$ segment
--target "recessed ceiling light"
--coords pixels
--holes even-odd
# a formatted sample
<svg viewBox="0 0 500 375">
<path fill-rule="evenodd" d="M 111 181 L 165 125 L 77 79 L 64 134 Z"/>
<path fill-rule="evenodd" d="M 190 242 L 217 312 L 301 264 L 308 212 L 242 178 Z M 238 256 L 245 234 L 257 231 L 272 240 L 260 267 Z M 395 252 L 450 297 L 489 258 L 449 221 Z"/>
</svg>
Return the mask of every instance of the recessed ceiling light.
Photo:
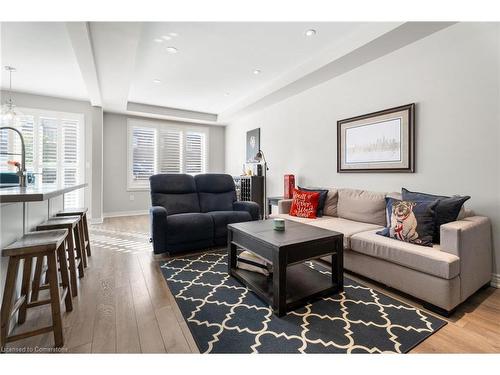
<svg viewBox="0 0 500 375">
<path fill-rule="evenodd" d="M 153 83 L 157 84 L 161 83 L 161 80 L 157 79 L 155 79 L 154 78 Z"/>
<path fill-rule="evenodd" d="M 178 49 L 175 47 L 170 46 L 166 48 L 167 52 L 174 54 L 178 52 Z"/>
<path fill-rule="evenodd" d="M 156 38 L 153 40 L 157 43 L 162 43 L 163 41 L 164 40 L 160 38 Z"/>
<path fill-rule="evenodd" d="M 310 37 L 316 35 L 317 31 L 316 33 L 316 30 L 312 29 L 308 29 L 307 31 L 306 29 L 305 36 Z"/>
<path fill-rule="evenodd" d="M 171 32 L 168 34 L 172 37 L 177 37 L 179 34 L 175 32 Z"/>
<path fill-rule="evenodd" d="M 258 75 L 261 73 L 261 70 L 257 69 L 256 68 L 253 72 L 253 74 Z"/>
<path fill-rule="evenodd" d="M 171 40 L 171 36 L 165 35 L 164 34 L 161 38 L 164 40 Z"/>
</svg>

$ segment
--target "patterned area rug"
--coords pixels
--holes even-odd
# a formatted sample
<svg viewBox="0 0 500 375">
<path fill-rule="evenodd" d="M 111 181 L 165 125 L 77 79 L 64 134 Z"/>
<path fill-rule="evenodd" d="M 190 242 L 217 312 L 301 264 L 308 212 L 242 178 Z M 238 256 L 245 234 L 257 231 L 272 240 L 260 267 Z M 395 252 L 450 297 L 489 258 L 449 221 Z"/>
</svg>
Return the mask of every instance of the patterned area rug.
<svg viewBox="0 0 500 375">
<path fill-rule="evenodd" d="M 283 318 L 276 317 L 270 308 L 254 294 L 227 273 L 226 252 L 218 251 L 190 257 L 172 259 L 161 264 L 161 269 L 199 348 L 201 353 L 405 353 L 444 326 L 446 322 L 422 311 L 345 277 L 345 289 L 343 293 L 321 299 L 289 313 Z M 322 273 L 330 273 L 320 263 L 308 262 L 310 267 Z"/>
</svg>

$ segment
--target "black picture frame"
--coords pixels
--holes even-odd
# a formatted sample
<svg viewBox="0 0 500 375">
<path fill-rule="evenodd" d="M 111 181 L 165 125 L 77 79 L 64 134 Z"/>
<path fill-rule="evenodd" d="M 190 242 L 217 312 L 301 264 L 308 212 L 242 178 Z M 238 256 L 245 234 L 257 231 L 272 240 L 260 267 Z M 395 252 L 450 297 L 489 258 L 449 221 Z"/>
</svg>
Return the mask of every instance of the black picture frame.
<svg viewBox="0 0 500 375">
<path fill-rule="evenodd" d="M 256 162 L 255 157 L 260 149 L 260 128 L 256 128 L 247 132 L 246 139 L 246 162 Z"/>
<path fill-rule="evenodd" d="M 413 173 L 415 172 L 415 103 L 412 103 L 400 106 L 366 114 L 337 121 L 337 172 L 340 173 Z M 400 124 L 401 128 L 400 137 L 400 157 L 404 162 L 398 163 L 394 161 L 381 160 L 374 162 L 365 162 L 347 163 L 349 149 L 346 148 L 347 129 L 358 128 L 377 125 L 378 124 L 386 124 L 391 121 L 397 119 L 401 119 Z M 394 114 L 394 119 L 390 119 L 392 114 Z"/>
</svg>

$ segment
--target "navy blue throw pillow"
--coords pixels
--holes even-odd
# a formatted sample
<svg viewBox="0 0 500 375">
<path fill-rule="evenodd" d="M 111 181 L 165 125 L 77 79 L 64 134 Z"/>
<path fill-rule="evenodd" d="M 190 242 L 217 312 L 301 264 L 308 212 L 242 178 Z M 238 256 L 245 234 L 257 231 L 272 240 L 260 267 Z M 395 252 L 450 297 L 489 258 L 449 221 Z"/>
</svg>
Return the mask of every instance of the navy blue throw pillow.
<svg viewBox="0 0 500 375">
<path fill-rule="evenodd" d="M 456 220 L 464 203 L 471 197 L 469 196 L 458 196 L 458 195 L 450 197 L 446 196 L 441 196 L 417 192 L 412 192 L 402 187 L 402 199 L 419 202 L 431 202 L 437 200 L 439 201 L 435 209 L 435 225 L 433 239 L 434 243 L 440 243 L 440 226 L 447 223 L 452 222 Z"/>
<path fill-rule="evenodd" d="M 401 200 L 386 197 L 386 207 L 390 220 L 389 227 L 377 232 L 377 234 L 418 245 L 427 246 L 432 247 L 433 243 L 434 223 L 434 209 L 439 201 L 428 202 L 417 202 Z"/>
<path fill-rule="evenodd" d="M 300 190 L 310 192 L 316 192 L 320 194 L 318 202 L 318 205 L 316 215 L 318 217 L 322 217 L 324 212 L 324 207 L 326 202 L 328 191 L 328 190 L 321 189 L 307 188 L 303 188 L 299 186 L 298 185 L 298 190 Z"/>
</svg>

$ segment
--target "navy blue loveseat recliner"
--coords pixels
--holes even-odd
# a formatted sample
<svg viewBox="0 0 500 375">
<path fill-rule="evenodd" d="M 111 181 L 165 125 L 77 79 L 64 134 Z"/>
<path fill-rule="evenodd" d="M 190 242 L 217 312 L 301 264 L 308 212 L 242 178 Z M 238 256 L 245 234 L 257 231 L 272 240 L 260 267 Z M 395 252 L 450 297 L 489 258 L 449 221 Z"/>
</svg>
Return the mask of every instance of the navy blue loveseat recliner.
<svg viewBox="0 0 500 375">
<path fill-rule="evenodd" d="M 233 178 L 226 174 L 201 174 L 194 176 L 186 174 L 158 174 L 150 177 L 152 207 L 150 208 L 151 231 L 154 253 L 158 254 L 167 252 L 171 254 L 217 246 L 224 246 L 227 242 L 227 224 L 256 220 L 260 219 L 260 209 L 258 203 L 250 202 L 236 201 L 236 192 Z"/>
</svg>

